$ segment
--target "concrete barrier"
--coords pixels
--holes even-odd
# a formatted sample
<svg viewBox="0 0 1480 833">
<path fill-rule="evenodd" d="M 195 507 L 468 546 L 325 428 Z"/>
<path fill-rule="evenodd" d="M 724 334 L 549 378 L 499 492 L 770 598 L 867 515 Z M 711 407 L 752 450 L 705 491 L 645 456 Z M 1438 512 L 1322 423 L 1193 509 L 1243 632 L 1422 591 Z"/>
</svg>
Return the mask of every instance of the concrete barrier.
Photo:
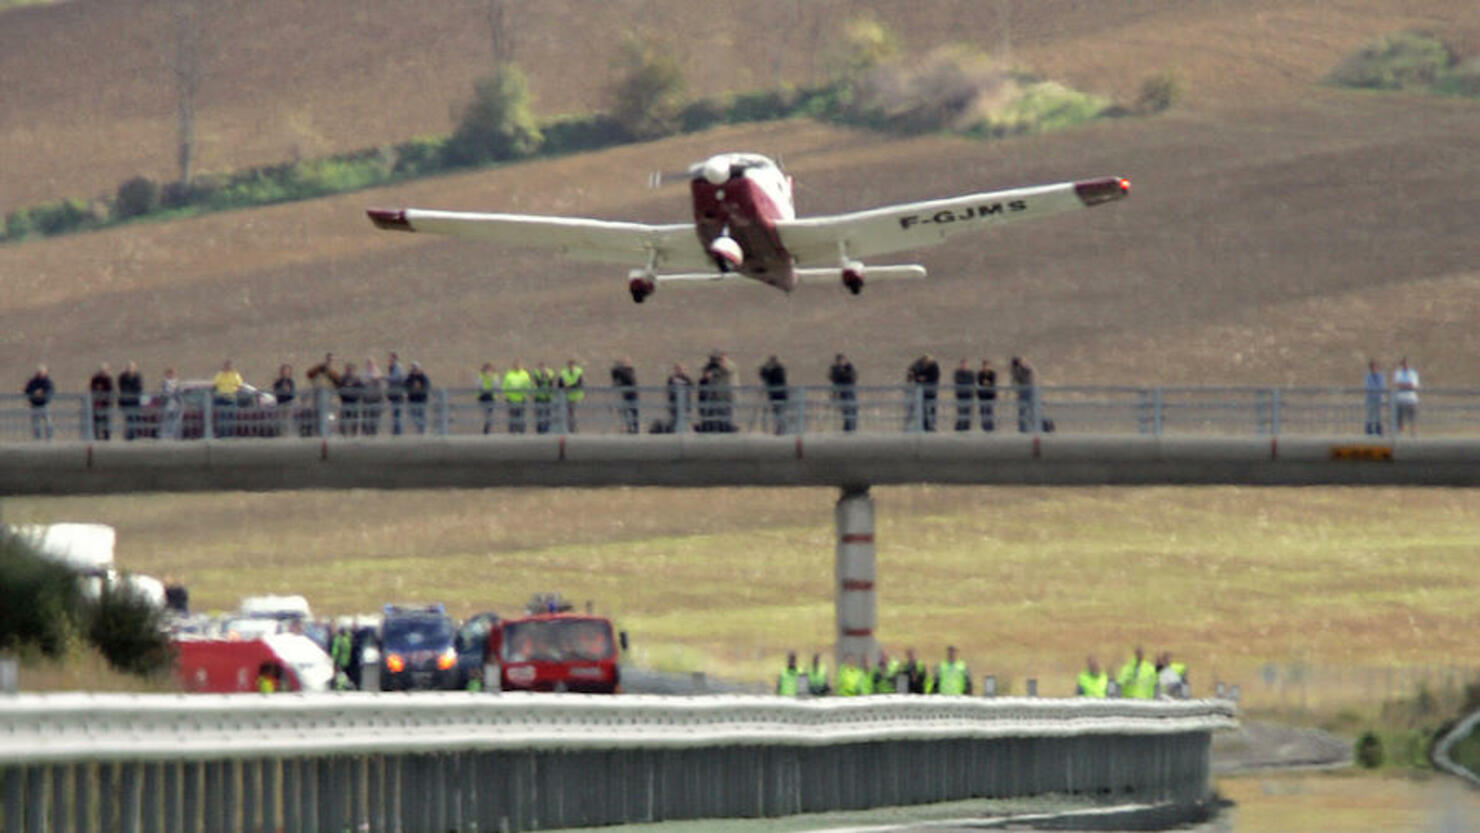
<svg viewBox="0 0 1480 833">
<path fill-rule="evenodd" d="M 709 817 L 747 817 L 1048 793 L 1104 795 L 1192 806 L 1208 797 L 1210 733 L 1234 725 L 1232 705 L 1221 701 L 1149 702 L 897 697 L 797 701 L 768 697 L 665 698 L 446 694 L 413 695 L 23 695 L 0 700 L 0 830 L 11 831 L 152 831 L 526 830 Z"/>
<path fill-rule="evenodd" d="M 679 487 L 736 486 L 862 486 L 920 483 L 1000 485 L 1480 485 L 1480 439 L 1411 439 L 1353 446 L 1349 438 L 1208 438 L 1161 436 L 962 435 L 958 434 L 718 436 L 706 435 L 432 437 L 428 438 L 231 440 L 186 442 L 0 444 L 0 496 L 284 489 L 550 487 L 627 485 Z"/>
</svg>

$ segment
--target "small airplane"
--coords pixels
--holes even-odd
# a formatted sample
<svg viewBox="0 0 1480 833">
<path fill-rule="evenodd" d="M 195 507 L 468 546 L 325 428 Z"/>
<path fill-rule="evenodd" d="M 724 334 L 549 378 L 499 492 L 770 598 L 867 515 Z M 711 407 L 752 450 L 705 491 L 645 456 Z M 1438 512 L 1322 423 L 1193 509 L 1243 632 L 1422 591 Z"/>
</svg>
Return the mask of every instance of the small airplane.
<svg viewBox="0 0 1480 833">
<path fill-rule="evenodd" d="M 566 217 L 405 209 L 367 208 L 369 219 L 380 229 L 431 233 L 489 240 L 506 245 L 554 249 L 574 258 L 635 265 L 627 279 L 632 300 L 641 304 L 662 283 L 707 283 L 752 279 L 790 293 L 804 280 L 839 280 L 853 295 L 861 292 L 867 280 L 923 278 L 927 270 L 916 264 L 865 266 L 860 258 L 935 245 L 954 234 L 1101 204 L 1127 197 L 1131 185 L 1126 178 L 1109 177 L 899 204 L 839 215 L 796 218 L 792 195 L 792 180 L 770 158 L 754 153 L 721 153 L 689 167 L 694 222 L 658 225 Z"/>
</svg>

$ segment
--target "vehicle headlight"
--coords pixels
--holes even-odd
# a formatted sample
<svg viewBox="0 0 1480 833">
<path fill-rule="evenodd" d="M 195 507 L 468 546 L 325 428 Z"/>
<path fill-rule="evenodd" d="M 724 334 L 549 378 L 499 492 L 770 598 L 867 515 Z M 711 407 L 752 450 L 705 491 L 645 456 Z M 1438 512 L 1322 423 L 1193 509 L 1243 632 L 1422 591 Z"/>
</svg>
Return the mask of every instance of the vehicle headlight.
<svg viewBox="0 0 1480 833">
<path fill-rule="evenodd" d="M 436 662 L 438 669 L 443 670 L 447 670 L 453 668 L 457 662 L 457 656 L 455 651 L 452 647 L 448 647 L 445 651 L 438 655 Z"/>
<path fill-rule="evenodd" d="M 399 673 L 403 671 L 405 667 L 405 659 L 399 654 L 395 653 L 391 653 L 386 656 L 385 663 L 388 670 L 394 673 Z"/>
</svg>

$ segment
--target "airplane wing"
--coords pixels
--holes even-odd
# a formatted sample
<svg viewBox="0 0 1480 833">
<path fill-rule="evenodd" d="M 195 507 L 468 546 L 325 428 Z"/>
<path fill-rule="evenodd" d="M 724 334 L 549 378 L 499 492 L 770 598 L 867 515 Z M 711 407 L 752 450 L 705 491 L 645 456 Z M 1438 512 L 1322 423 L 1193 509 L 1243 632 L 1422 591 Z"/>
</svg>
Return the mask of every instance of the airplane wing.
<svg viewBox="0 0 1480 833">
<path fill-rule="evenodd" d="M 625 264 L 641 267 L 648 265 L 650 251 L 655 255 L 654 266 L 660 268 L 702 269 L 713 265 L 700 246 L 693 224 L 654 225 L 579 218 L 510 214 L 478 213 L 415 209 L 372 209 L 366 211 L 372 222 L 380 229 L 439 234 L 493 241 L 505 245 L 549 249 L 580 259 Z"/>
<path fill-rule="evenodd" d="M 985 193 L 883 207 L 846 214 L 776 221 L 776 227 L 784 247 L 792 254 L 799 266 L 836 265 L 840 260 L 840 243 L 849 258 L 862 258 L 939 244 L 951 235 L 1092 206 L 1127 197 L 1130 181 L 1112 176 L 1099 179 Z"/>
</svg>

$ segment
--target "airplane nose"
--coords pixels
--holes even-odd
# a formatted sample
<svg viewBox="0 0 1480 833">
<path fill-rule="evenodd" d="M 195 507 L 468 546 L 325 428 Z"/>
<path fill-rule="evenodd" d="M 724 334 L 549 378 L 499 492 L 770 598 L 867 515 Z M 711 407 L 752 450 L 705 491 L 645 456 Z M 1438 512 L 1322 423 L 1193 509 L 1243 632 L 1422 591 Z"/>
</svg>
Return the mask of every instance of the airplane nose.
<svg viewBox="0 0 1480 833">
<path fill-rule="evenodd" d="M 727 160 L 721 157 L 713 157 L 705 162 L 702 173 L 705 179 L 713 185 L 722 185 L 729 179 L 730 167 Z"/>
</svg>

